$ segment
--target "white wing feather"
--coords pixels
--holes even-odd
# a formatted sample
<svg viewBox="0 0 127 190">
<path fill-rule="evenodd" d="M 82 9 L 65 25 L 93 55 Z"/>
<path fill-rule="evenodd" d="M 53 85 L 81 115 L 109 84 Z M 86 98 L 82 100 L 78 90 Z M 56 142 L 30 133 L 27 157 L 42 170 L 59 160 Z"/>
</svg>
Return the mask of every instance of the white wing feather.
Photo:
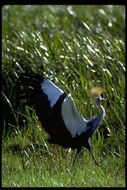
<svg viewBox="0 0 127 190">
<path fill-rule="evenodd" d="M 41 87 L 44 93 L 48 96 L 48 100 L 50 101 L 50 106 L 53 107 L 56 102 L 59 98 L 64 92 L 59 88 L 52 82 L 47 79 L 44 79 L 43 84 L 42 82 Z"/>
<path fill-rule="evenodd" d="M 73 100 L 71 96 L 71 94 L 69 94 L 64 100 L 62 106 L 62 116 L 65 124 L 67 128 L 70 132 L 73 138 L 74 137 L 77 135 L 81 135 L 80 134 L 85 131 L 87 123 L 87 120 L 84 119 L 83 116 L 81 116 L 77 109 Z"/>
</svg>

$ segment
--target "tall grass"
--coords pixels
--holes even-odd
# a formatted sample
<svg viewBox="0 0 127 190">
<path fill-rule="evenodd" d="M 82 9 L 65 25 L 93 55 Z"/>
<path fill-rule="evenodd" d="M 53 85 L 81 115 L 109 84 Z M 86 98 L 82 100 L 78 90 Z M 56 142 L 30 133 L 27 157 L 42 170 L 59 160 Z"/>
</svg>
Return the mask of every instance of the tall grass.
<svg viewBox="0 0 127 190">
<path fill-rule="evenodd" d="M 80 186 L 103 187 L 110 186 L 114 187 L 118 186 L 122 187 L 125 186 L 125 149 L 124 145 L 125 141 L 125 6 L 103 6 L 73 5 L 67 6 L 68 5 L 19 6 L 9 5 L 2 8 L 2 79 L 3 85 L 2 92 L 3 114 L 2 152 L 2 183 L 4 187 L 21 187 L 64 186 Z M 60 87 L 67 92 L 71 92 L 79 111 L 87 118 L 99 113 L 94 103 L 89 97 L 89 90 L 94 86 L 102 86 L 105 90 L 104 96 L 108 102 L 104 105 L 106 112 L 106 117 L 100 128 L 95 134 L 92 139 L 95 156 L 101 161 L 102 165 L 98 168 L 94 163 L 88 152 L 84 148 L 75 166 L 71 169 L 71 165 L 75 152 L 70 150 L 67 150 L 57 146 L 51 146 L 46 142 L 47 135 L 41 127 L 37 117 L 33 110 L 22 103 L 23 109 L 19 110 L 16 105 L 15 88 L 15 81 L 21 72 L 33 71 L 40 74 L 44 74 L 53 81 Z M 20 127 L 19 120 L 21 116 L 24 127 Z"/>
</svg>

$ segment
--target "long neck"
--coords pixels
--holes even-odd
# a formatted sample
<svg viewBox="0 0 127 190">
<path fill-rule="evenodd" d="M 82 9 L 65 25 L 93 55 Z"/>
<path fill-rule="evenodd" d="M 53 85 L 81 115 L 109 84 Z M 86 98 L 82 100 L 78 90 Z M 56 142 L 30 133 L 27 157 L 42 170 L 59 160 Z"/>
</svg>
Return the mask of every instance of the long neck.
<svg viewBox="0 0 127 190">
<path fill-rule="evenodd" d="M 105 114 L 105 110 L 102 105 L 100 105 L 98 101 L 95 101 L 96 104 L 100 111 L 100 113 L 98 117 L 101 117 L 101 120 L 105 117 L 106 113 Z"/>
<path fill-rule="evenodd" d="M 97 128 L 98 127 L 100 127 L 98 126 L 102 123 L 101 122 L 105 115 L 105 111 L 102 105 L 100 105 L 98 101 L 95 101 L 95 102 L 98 107 L 100 112 L 99 115 L 91 120 L 88 125 L 90 126 L 90 127 L 87 132 L 89 137 L 92 136 L 92 135 Z"/>
</svg>

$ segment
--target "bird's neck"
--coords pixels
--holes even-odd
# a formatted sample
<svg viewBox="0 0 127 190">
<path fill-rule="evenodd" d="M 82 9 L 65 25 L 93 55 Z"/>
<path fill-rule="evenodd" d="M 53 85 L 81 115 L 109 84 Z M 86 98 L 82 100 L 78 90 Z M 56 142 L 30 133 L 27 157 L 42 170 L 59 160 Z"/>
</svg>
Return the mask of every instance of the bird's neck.
<svg viewBox="0 0 127 190">
<path fill-rule="evenodd" d="M 105 116 L 105 110 L 102 105 L 100 105 L 98 101 L 95 102 L 97 106 L 98 107 L 100 112 L 98 116 L 95 118 L 94 119 L 94 127 L 93 125 L 94 132 L 96 128 L 100 126 L 98 125 L 100 125 L 102 120 Z"/>
<path fill-rule="evenodd" d="M 101 105 L 100 105 L 98 101 L 95 101 L 96 104 L 99 109 L 100 113 L 98 117 L 102 118 L 100 119 L 102 120 L 105 116 L 106 115 L 104 107 Z"/>
<path fill-rule="evenodd" d="M 96 104 L 98 107 L 100 111 L 99 115 L 91 120 L 89 123 L 90 128 L 88 129 L 87 134 L 90 138 L 91 137 L 97 128 L 98 127 L 100 127 L 98 126 L 102 123 L 101 122 L 105 115 L 105 111 L 102 105 L 99 104 L 99 102 L 96 102 Z"/>
</svg>

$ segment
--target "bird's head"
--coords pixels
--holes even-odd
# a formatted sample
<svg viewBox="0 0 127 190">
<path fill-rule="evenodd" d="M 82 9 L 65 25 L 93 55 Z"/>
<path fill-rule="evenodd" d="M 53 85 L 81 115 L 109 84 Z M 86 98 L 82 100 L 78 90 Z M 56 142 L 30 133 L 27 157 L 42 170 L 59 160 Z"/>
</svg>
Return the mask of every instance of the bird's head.
<svg viewBox="0 0 127 190">
<path fill-rule="evenodd" d="M 105 100 L 101 95 L 103 91 L 104 93 L 104 89 L 100 87 L 93 87 L 90 91 L 90 97 L 92 97 L 95 101 L 95 102 L 99 103 L 101 101 L 105 101 Z"/>
</svg>

